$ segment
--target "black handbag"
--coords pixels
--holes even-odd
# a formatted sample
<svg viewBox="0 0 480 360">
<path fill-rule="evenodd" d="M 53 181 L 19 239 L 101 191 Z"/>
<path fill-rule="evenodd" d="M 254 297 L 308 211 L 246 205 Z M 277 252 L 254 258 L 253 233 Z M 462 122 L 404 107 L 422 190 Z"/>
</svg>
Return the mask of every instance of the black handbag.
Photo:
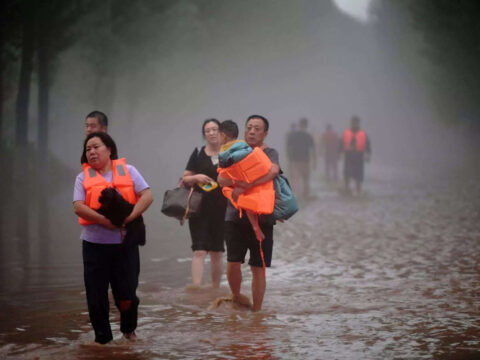
<svg viewBox="0 0 480 360">
<path fill-rule="evenodd" d="M 200 212 L 202 197 L 201 193 L 194 191 L 193 186 L 189 189 L 182 187 L 178 187 L 171 190 L 167 190 L 164 195 L 161 212 L 167 216 L 175 218 L 179 220 L 182 226 L 187 218 L 198 216 Z"/>
</svg>

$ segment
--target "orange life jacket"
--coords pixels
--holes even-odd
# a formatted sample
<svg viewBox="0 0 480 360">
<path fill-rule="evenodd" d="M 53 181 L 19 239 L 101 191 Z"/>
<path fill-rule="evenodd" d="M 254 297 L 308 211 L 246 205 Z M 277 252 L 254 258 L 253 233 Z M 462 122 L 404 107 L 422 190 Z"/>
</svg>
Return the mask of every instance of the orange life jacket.
<svg viewBox="0 0 480 360">
<path fill-rule="evenodd" d="M 233 192 L 233 188 L 227 186 L 222 188 L 222 192 L 226 198 L 230 200 L 234 207 L 240 210 L 245 209 L 257 214 L 269 214 L 273 213 L 275 200 L 275 193 L 272 180 L 262 184 L 256 185 L 238 196 L 237 201 L 234 200 L 232 196 Z"/>
<path fill-rule="evenodd" d="M 272 214 L 274 209 L 275 201 L 275 193 L 273 180 L 257 185 L 239 195 L 236 202 L 232 196 L 233 188 L 227 186 L 222 188 L 222 192 L 230 201 L 234 207 L 238 209 L 240 213 L 240 218 L 242 215 L 242 209 L 249 210 L 255 214 L 256 227 L 257 229 L 255 233 L 256 237 L 259 242 L 259 248 L 262 262 L 263 273 L 265 277 L 265 270 L 266 266 L 262 246 L 262 241 L 259 231 L 259 222 L 258 218 L 260 214 Z M 222 177 L 228 178 L 234 181 L 242 181 L 251 183 L 265 175 L 269 172 L 272 166 L 272 162 L 261 148 L 255 147 L 251 153 L 241 160 L 226 168 L 218 168 L 217 170 Z"/>
<path fill-rule="evenodd" d="M 247 183 L 251 183 L 265 175 L 270 171 L 272 164 L 270 160 L 263 150 L 256 146 L 246 157 L 226 168 L 220 168 L 217 170 L 221 176 L 236 181 L 242 181 Z"/>
<path fill-rule="evenodd" d="M 97 171 L 89 165 L 85 163 L 83 165 L 84 178 L 83 185 L 86 193 L 85 204 L 94 210 L 99 209 L 101 205 L 98 200 L 103 190 L 109 187 L 113 187 L 119 191 L 123 198 L 132 204 L 136 203 L 138 199 L 134 189 L 134 184 L 126 166 L 125 158 L 114 160 L 112 160 L 112 183 L 110 183 Z M 79 217 L 79 223 L 82 225 L 90 225 L 95 223 Z"/>
<path fill-rule="evenodd" d="M 346 129 L 343 134 L 343 139 L 344 149 L 346 150 L 350 150 L 350 147 L 352 139 L 355 136 L 356 145 L 355 150 L 359 152 L 365 151 L 366 147 L 366 133 L 362 130 L 360 130 L 355 133 L 353 133 L 351 129 Z"/>
<path fill-rule="evenodd" d="M 233 187 L 222 187 L 223 195 L 228 198 L 235 208 L 248 210 L 258 214 L 272 214 L 275 202 L 275 193 L 273 184 L 273 180 L 257 185 L 239 195 L 236 202 L 232 197 Z M 265 175 L 269 172 L 272 166 L 272 162 L 264 152 L 264 151 L 257 147 L 251 153 L 241 160 L 226 168 L 220 168 L 217 170 L 222 177 L 230 179 L 234 181 L 241 181 L 251 183 Z"/>
</svg>

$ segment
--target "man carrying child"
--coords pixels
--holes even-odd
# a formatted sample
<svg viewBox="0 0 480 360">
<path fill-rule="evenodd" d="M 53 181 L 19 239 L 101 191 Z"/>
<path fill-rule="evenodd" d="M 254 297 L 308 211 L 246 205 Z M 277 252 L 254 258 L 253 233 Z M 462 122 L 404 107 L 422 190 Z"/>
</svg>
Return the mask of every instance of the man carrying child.
<svg viewBox="0 0 480 360">
<path fill-rule="evenodd" d="M 229 201 L 225 217 L 225 237 L 227 248 L 227 277 L 234 301 L 242 303 L 240 295 L 242 278 L 241 265 L 245 260 L 246 252 L 250 251 L 249 263 L 252 273 L 252 290 L 253 312 L 261 309 L 266 288 L 266 280 L 263 265 L 270 268 L 273 246 L 273 226 L 275 222 L 273 215 L 262 215 L 258 217 L 258 229 L 251 212 L 246 211 L 247 216 L 240 217 L 239 211 Z M 268 133 L 269 123 L 265 117 L 258 115 L 253 115 L 247 118 L 245 130 L 245 141 L 252 149 L 259 148 L 267 155 L 272 164 L 270 168 L 265 175 L 250 183 L 242 181 L 234 181 L 219 174 L 218 183 L 223 186 L 233 187 L 233 200 L 256 186 L 262 186 L 272 181 L 280 172 L 278 151 L 267 146 L 264 141 Z M 233 121 L 227 120 L 220 125 L 221 136 L 226 144 L 236 140 L 238 133 L 238 128 Z"/>
</svg>

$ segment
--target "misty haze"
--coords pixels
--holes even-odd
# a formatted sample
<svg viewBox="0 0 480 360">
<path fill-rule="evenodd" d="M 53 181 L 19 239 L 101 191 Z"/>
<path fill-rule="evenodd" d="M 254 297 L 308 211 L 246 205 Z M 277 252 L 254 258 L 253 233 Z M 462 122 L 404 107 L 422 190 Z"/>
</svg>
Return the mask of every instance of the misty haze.
<svg viewBox="0 0 480 360">
<path fill-rule="evenodd" d="M 480 357 L 480 176 L 479 29 L 480 5 L 469 1 L 445 2 L 430 0 L 370 0 L 367 18 L 346 13 L 349 1 L 317 0 L 174 0 L 44 1 L 37 3 L 8 0 L 0 7 L 0 116 L 2 205 L 0 215 L 0 357 L 7 359 L 109 359 L 395 359 L 475 359 Z M 190 291 L 192 254 L 189 227 L 160 212 L 165 191 L 176 187 L 195 148 L 206 144 L 201 129 L 205 119 L 232 120 L 239 124 L 239 139 L 244 139 L 246 119 L 253 114 L 263 115 L 271 123 L 265 143 L 279 152 L 279 166 L 290 181 L 300 209 L 291 219 L 275 224 L 272 266 L 266 269 L 266 292 L 261 312 L 252 312 L 223 305 L 212 309 L 214 299 L 231 294 L 225 271 L 219 289 L 211 289 L 208 258 L 200 291 Z M 108 115 L 108 131 L 118 147 L 118 154 L 136 167 L 150 187 L 154 202 L 144 214 L 148 242 L 141 248 L 137 340 L 134 344 L 118 342 L 120 322 L 112 297 L 110 303 L 110 317 L 115 342 L 95 347 L 85 298 L 81 230 L 71 202 L 75 179 L 80 172 L 87 114 L 97 109 Z M 338 136 L 338 148 L 344 152 L 344 131 L 350 127 L 352 117 L 358 117 L 371 147 L 371 156 L 364 164 L 364 179 L 359 194 L 344 185 L 344 154 L 339 155 L 337 180 L 327 178 L 322 134 L 329 123 Z M 294 127 L 297 132 L 304 117 L 308 121 L 307 132 L 314 139 L 315 164 L 309 166 L 309 193 L 304 190 L 287 140 Z M 242 293 L 250 296 L 251 275 L 247 257 L 243 270 Z"/>
</svg>

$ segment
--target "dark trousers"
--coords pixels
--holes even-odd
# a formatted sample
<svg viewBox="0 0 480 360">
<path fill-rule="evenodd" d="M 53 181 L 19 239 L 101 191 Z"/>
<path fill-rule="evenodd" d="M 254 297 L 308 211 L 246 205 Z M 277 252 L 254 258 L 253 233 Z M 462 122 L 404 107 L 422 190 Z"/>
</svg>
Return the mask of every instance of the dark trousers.
<svg viewBox="0 0 480 360">
<path fill-rule="evenodd" d="M 137 326 L 138 308 L 139 300 L 136 295 L 140 266 L 138 245 L 97 244 L 83 241 L 84 280 L 86 291 L 88 309 L 91 323 L 95 333 L 95 341 L 104 344 L 113 339 L 109 318 L 109 306 L 108 289 L 110 284 L 116 305 L 120 312 L 120 328 L 123 333 L 129 333 L 135 330 Z"/>
</svg>

